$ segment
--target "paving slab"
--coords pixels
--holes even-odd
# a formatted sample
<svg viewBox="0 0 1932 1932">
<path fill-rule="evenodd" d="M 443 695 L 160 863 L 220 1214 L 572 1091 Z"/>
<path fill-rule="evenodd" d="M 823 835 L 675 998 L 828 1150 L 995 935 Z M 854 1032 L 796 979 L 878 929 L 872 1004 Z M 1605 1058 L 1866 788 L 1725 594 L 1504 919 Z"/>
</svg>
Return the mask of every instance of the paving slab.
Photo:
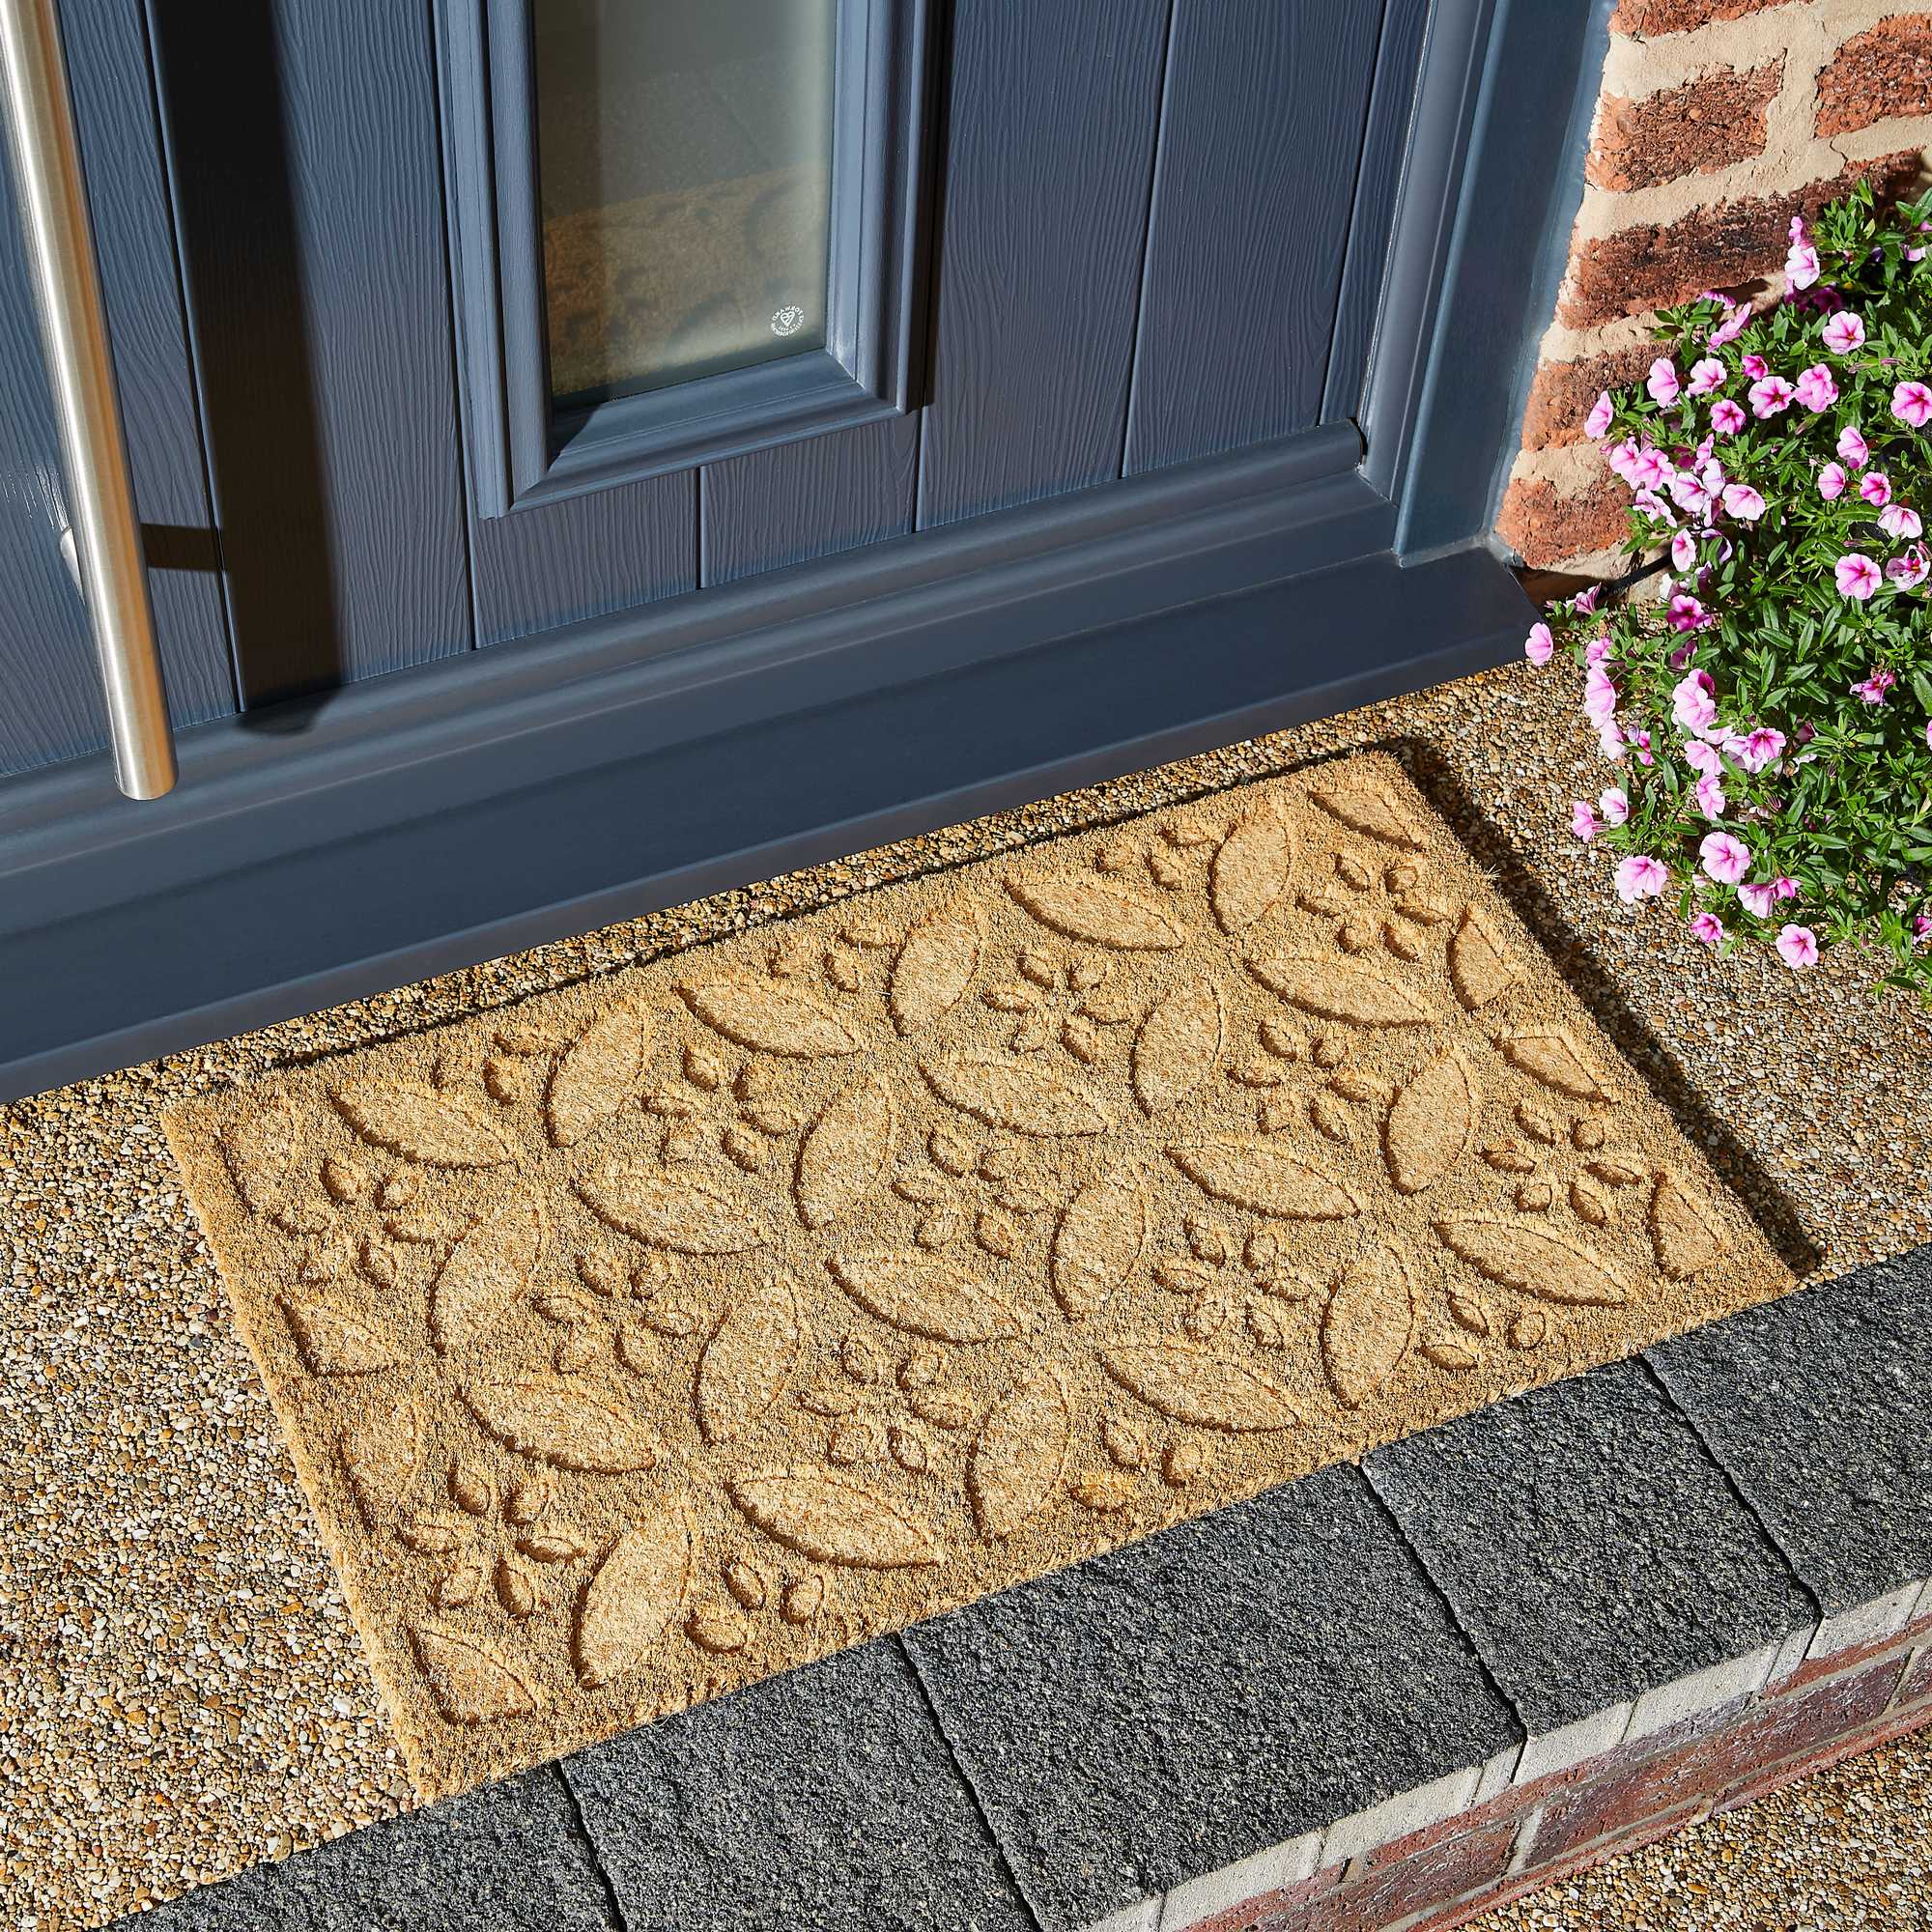
<svg viewBox="0 0 1932 1932">
<path fill-rule="evenodd" d="M 395 1817 L 195 1891 L 126 1924 L 146 1932 L 624 1932 L 557 1771 L 548 1767 L 418 1811 Z"/>
<path fill-rule="evenodd" d="M 1481 1763 L 1520 1734 L 1357 1469 L 1346 1465 L 1171 1529 L 1160 1537 L 998 1595 L 907 1632 L 902 1639 L 925 1681 L 941 1722 L 1035 1910 L 1049 1932 L 1091 1924 L 1139 1901 L 1466 1765 Z"/>
<path fill-rule="evenodd" d="M 1932 1571 L 1932 1248 L 1925 1246 L 1654 1349 L 1649 1360 L 1828 1613 L 1840 1615 Z"/>
<path fill-rule="evenodd" d="M 880 1639 L 699 1707 L 573 1757 L 563 1766 L 630 1932 L 799 1932 L 806 1927 L 865 1928 L 865 1932 L 1037 1932 L 935 1724 L 919 1684 L 895 1641 Z"/>
<path fill-rule="evenodd" d="M 1626 1361 L 1541 1389 L 1374 1453 L 1364 1465 L 1531 1732 L 1545 1734 L 1684 1677 L 1761 1651 L 1813 1619 L 1812 1606 L 1758 1522 L 1743 1506 L 1694 1432 L 1640 1363 Z"/>
</svg>

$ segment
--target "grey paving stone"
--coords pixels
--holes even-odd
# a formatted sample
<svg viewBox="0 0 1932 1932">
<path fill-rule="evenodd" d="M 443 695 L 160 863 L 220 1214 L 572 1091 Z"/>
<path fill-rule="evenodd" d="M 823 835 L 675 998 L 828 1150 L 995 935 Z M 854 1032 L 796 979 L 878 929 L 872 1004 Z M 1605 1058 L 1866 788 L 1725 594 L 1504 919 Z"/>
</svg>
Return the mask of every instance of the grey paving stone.
<svg viewBox="0 0 1932 1932">
<path fill-rule="evenodd" d="M 794 1932 L 807 1927 L 866 1928 L 866 1932 L 1035 1932 L 898 1644 L 889 1639 L 869 1643 L 577 1754 L 563 1766 L 631 1932 Z"/>
<path fill-rule="evenodd" d="M 1811 1605 L 1755 1520 L 1742 1505 L 1690 1426 L 1639 1363 L 1625 1361 L 1531 1392 L 1373 1453 L 1365 1464 L 1500 1685 L 1534 1734 L 1547 1732 L 1685 1676 L 1758 1650 L 1811 1620 Z"/>
<path fill-rule="evenodd" d="M 1715 1323 L 1650 1352 L 1652 1363 L 1829 1613 L 1839 1613 L 1932 1570 L 1932 1245 Z"/>
<path fill-rule="evenodd" d="M 201 1889 L 121 1925 L 128 1932 L 619 1932 L 601 1875 L 575 1823 L 573 1807 L 554 1768 L 547 1768 L 368 1828 Z"/>
<path fill-rule="evenodd" d="M 904 1636 L 955 1749 L 1034 1909 L 1051 1931 L 1090 1924 L 1125 1906 L 1492 1754 L 1520 1734 L 1357 1470 L 1345 1465 L 1179 1526 L 1144 1542 L 916 1627 Z"/>
</svg>

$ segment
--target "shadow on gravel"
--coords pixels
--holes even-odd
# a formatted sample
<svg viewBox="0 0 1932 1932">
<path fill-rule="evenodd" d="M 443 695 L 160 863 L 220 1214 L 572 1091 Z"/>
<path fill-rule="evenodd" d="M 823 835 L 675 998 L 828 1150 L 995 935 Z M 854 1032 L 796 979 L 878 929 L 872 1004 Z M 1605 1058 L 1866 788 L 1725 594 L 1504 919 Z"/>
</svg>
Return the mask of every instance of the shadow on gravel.
<svg viewBox="0 0 1932 1932">
<path fill-rule="evenodd" d="M 1820 1265 L 1823 1255 L 1806 1234 L 1792 1203 L 1752 1153 L 1744 1148 L 1688 1077 L 1679 1062 L 1628 1002 L 1584 937 L 1565 920 L 1536 876 L 1522 864 L 1512 843 L 1431 744 L 1403 736 L 1373 746 L 1400 759 L 1431 805 L 1451 825 L 1549 956 L 1555 968 L 1720 1174 L 1745 1201 L 1782 1260 L 1801 1278 Z"/>
</svg>

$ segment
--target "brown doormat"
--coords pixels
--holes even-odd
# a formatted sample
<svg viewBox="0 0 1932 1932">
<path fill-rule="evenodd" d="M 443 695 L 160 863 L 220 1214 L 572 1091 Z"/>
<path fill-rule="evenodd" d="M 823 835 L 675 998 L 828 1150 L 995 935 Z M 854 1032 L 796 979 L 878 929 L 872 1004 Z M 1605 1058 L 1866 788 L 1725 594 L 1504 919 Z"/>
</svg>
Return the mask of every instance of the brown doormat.
<svg viewBox="0 0 1932 1932">
<path fill-rule="evenodd" d="M 172 1115 L 167 1128 L 423 1794 L 466 1788 L 1122 1543 L 1785 1291 L 1790 1275 L 1391 759 L 1366 754 L 856 897 L 837 907 L 428 1033 L 292 1070 Z"/>
</svg>

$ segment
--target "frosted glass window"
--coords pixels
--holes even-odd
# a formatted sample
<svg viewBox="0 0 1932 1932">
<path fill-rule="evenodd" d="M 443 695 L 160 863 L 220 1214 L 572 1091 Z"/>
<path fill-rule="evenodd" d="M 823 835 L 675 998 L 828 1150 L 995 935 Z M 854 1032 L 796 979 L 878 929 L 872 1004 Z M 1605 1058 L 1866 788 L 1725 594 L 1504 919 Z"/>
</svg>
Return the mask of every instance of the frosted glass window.
<svg viewBox="0 0 1932 1932">
<path fill-rule="evenodd" d="M 534 0 L 533 16 L 546 302 L 552 391 L 560 402 L 582 402 L 660 387 L 824 346 L 837 0 Z"/>
</svg>

